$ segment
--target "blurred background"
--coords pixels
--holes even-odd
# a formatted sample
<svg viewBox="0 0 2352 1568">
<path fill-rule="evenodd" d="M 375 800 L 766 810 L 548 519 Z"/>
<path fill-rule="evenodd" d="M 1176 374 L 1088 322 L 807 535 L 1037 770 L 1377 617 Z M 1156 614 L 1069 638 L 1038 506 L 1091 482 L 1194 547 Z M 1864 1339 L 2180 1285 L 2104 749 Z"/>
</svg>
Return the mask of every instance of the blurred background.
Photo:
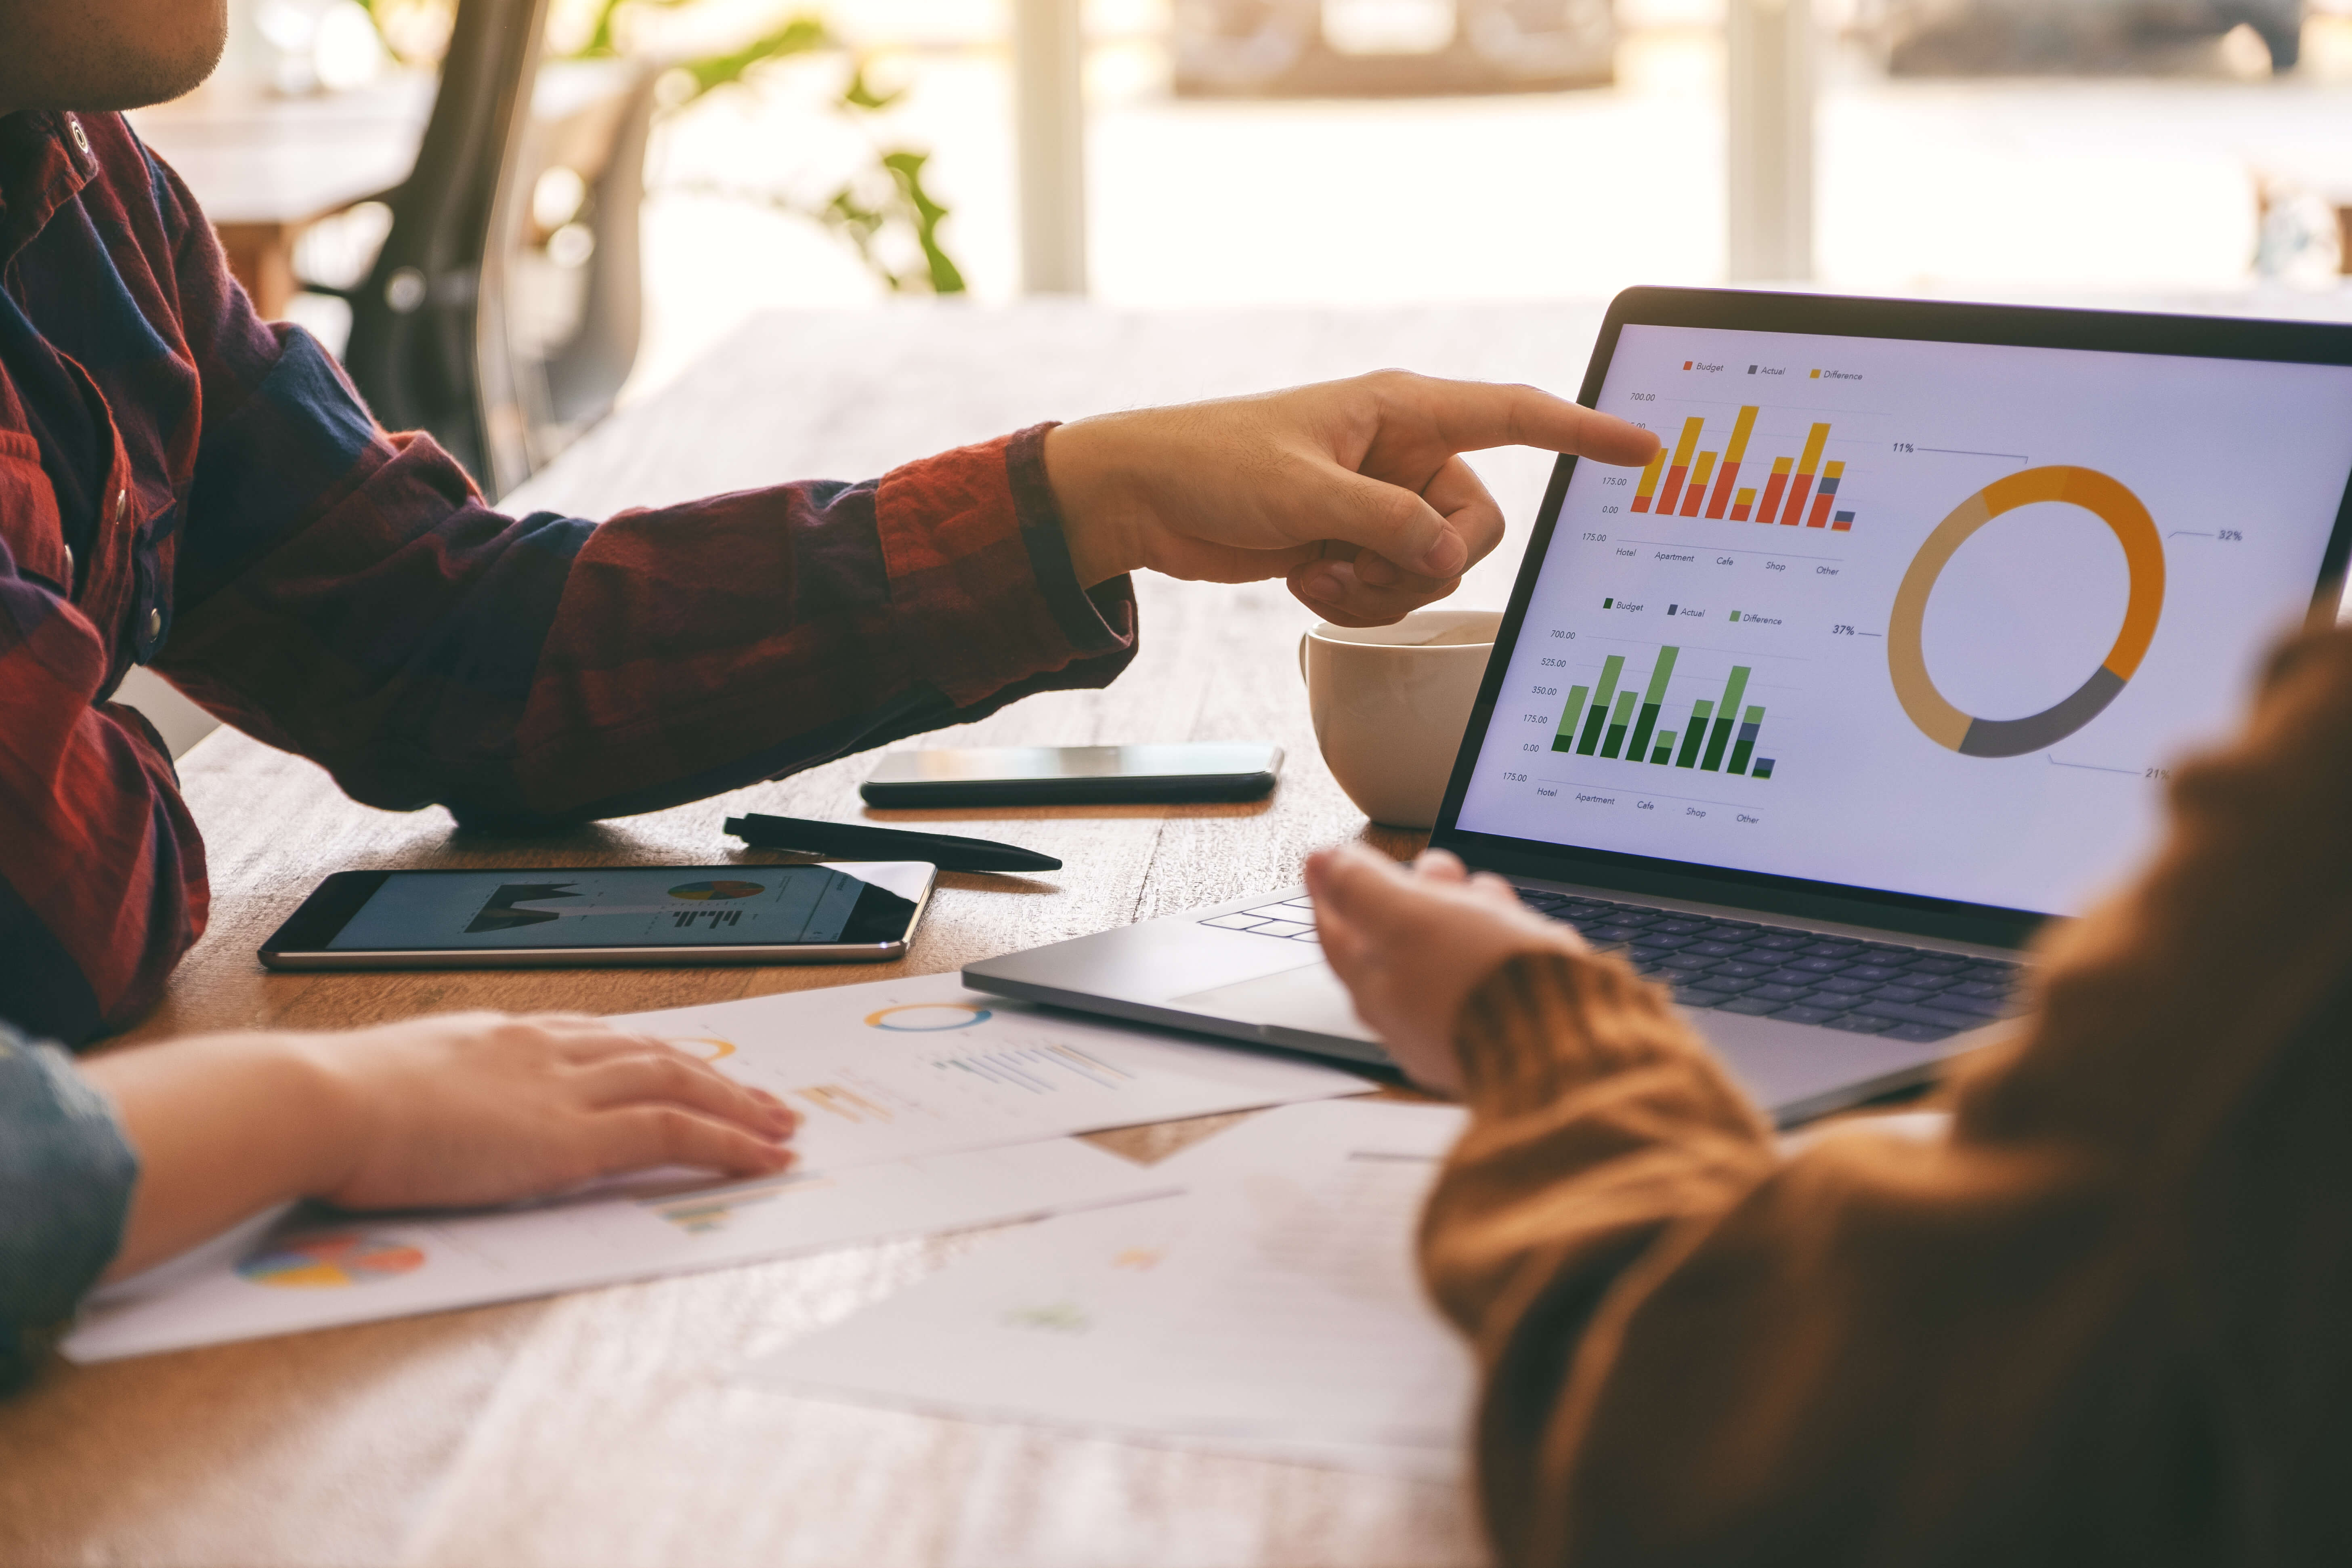
<svg viewBox="0 0 2352 1568">
<path fill-rule="evenodd" d="M 641 203 L 643 322 L 624 398 L 657 385 L 761 307 L 872 307 L 940 286 L 995 303 L 1024 292 L 1019 87 L 1021 12 L 1070 12 L 1083 96 L 1076 119 L 1083 278 L 1059 279 L 1112 305 L 1361 304 L 1601 297 L 1631 282 L 1718 282 L 1734 274 L 1727 0 L 559 0 L 548 10 L 545 67 L 623 59 L 656 71 Z M 1819 0 L 1811 66 L 1810 263 L 1779 279 L 1847 289 L 2065 295 L 2336 287 L 2343 261 L 2336 199 L 2352 200 L 2352 0 Z M 335 99 L 425 108 L 455 7 L 446 0 L 236 0 L 238 36 L 211 98 Z M 583 233 L 557 242 L 582 183 L 561 175 L 537 183 L 538 262 L 576 271 Z M 310 237 L 307 267 L 349 279 L 382 227 L 366 214 Z M 919 155 L 919 195 L 937 205 L 934 268 L 882 155 Z M 293 313 L 334 334 L 337 302 L 311 295 Z M 166 156 L 174 153 L 173 107 L 143 118 Z"/>
<path fill-rule="evenodd" d="M 615 406 L 646 397 L 761 310 L 990 308 L 1032 295 L 1081 296 L 1107 308 L 1381 307 L 1600 300 L 1627 284 L 1723 282 L 2198 309 L 2328 310 L 2345 279 L 2352 195 L 2352 0 L 232 0 L 232 43 L 219 75 L 194 96 L 133 117 L 202 199 L 264 311 L 302 321 L 336 348 L 386 424 L 430 428 L 501 495 Z"/>
</svg>

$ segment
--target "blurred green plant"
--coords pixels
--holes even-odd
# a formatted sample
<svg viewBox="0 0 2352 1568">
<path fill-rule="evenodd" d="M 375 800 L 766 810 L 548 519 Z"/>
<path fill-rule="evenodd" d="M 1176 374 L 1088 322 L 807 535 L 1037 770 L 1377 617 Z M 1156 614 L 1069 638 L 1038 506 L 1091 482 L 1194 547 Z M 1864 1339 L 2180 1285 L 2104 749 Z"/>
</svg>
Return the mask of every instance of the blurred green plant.
<svg viewBox="0 0 2352 1568">
<path fill-rule="evenodd" d="M 687 189 L 754 203 L 817 224 L 850 243 L 868 270 L 893 293 L 959 294 L 967 290 L 964 276 L 941 242 L 940 228 L 950 212 L 923 184 L 929 153 L 908 146 L 882 144 L 867 137 L 873 157 L 821 202 L 798 198 L 788 191 L 697 184 Z M 734 48 L 704 57 L 667 61 L 659 103 L 663 112 L 674 114 L 713 92 L 729 89 L 761 92 L 765 68 L 791 58 L 819 55 L 846 56 L 848 80 L 827 107 L 855 121 L 886 110 L 903 98 L 903 89 L 878 91 L 868 79 L 867 61 L 835 35 L 821 17 L 803 13 Z M 586 0 L 591 6 L 578 43 L 561 58 L 629 58 L 627 18 L 632 10 L 682 12 L 703 0 Z M 452 0 L 361 0 L 395 56 L 414 61 L 418 38 L 446 38 Z M 910 241 L 920 265 L 897 266 L 891 257 L 906 255 Z M 419 20 L 419 12 L 439 17 L 439 25 Z"/>
</svg>

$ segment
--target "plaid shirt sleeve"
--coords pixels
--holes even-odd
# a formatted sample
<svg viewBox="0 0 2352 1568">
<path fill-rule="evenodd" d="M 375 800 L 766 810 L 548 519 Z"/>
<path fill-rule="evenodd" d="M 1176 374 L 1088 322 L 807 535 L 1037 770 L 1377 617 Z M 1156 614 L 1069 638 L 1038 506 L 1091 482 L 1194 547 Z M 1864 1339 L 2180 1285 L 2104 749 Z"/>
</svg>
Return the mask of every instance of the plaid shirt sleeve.
<svg viewBox="0 0 2352 1568">
<path fill-rule="evenodd" d="M 117 426 L 144 422 L 153 438 L 116 443 L 167 470 L 132 479 L 172 509 L 134 565 L 140 588 L 111 624 L 97 624 L 34 582 L 0 583 L 26 636 L 0 625 L 0 664 L 29 677 L 0 683 L 0 724 L 44 751 L 47 771 L 0 794 L 0 943 L 18 928 L 68 971 L 44 996 L 31 979 L 0 974 L 0 1016 L 68 1040 L 135 1016 L 203 925 L 202 854 L 165 761 L 142 722 L 101 705 L 128 648 L 233 725 L 322 763 L 355 800 L 396 810 L 440 804 L 469 822 L 576 820 L 657 809 L 990 711 L 1029 692 L 1105 684 L 1133 657 L 1136 616 L 1124 579 L 1087 592 L 1076 583 L 1043 464 L 1044 427 L 916 462 L 866 483 L 804 482 L 593 520 L 496 512 L 434 441 L 377 428 L 333 361 L 302 331 L 257 320 L 189 193 L 112 118 L 88 117 L 94 176 L 77 196 L 124 300 L 123 349 L 167 359 L 109 398 Z M 51 620 L 47 656 L 26 654 Z"/>
</svg>

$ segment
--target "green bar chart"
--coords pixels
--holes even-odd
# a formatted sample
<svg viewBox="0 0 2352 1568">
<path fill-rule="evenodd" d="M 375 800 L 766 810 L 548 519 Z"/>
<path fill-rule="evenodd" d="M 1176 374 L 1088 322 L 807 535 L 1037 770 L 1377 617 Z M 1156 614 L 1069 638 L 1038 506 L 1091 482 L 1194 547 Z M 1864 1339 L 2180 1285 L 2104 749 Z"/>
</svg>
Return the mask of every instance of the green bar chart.
<svg viewBox="0 0 2352 1568">
<path fill-rule="evenodd" d="M 1601 756 L 1613 759 L 1620 756 L 1625 742 L 1628 724 L 1634 707 L 1636 694 L 1628 690 L 1619 694 L 1610 716 Z"/>
<path fill-rule="evenodd" d="M 1610 655 L 1605 660 L 1601 679 L 1594 694 L 1576 748 L 1579 754 L 1591 756 L 1598 750 L 1625 660 L 1622 655 Z"/>
<path fill-rule="evenodd" d="M 1582 684 L 1571 688 L 1567 704 L 1552 742 L 1551 749 L 1556 752 L 1573 752 L 1576 745 L 1576 729 L 1591 689 Z"/>
<path fill-rule="evenodd" d="M 1607 655 L 1596 681 L 1570 688 L 1550 746 L 1554 752 L 1642 764 L 1768 780 L 1774 776 L 1775 759 L 1758 754 L 1767 711 L 1763 704 L 1747 702 L 1753 668 L 1734 663 L 1717 693 L 1688 700 L 1687 716 L 1677 726 L 1674 717 L 1680 705 L 1672 688 L 1685 650 L 1675 645 L 1658 647 L 1645 679 L 1628 669 L 1629 655 Z"/>
<path fill-rule="evenodd" d="M 1738 710 L 1751 670 L 1748 666 L 1735 666 L 1731 671 L 1723 699 L 1717 708 L 1700 767 L 1702 771 L 1719 772 L 1733 732 L 1734 716 Z"/>
<path fill-rule="evenodd" d="M 1632 734 L 1629 756 L 1640 761 L 1648 755 L 1650 739 L 1659 718 L 1667 687 L 1679 654 L 1678 648 L 1668 647 L 1661 649 L 1650 680 L 1643 694 L 1637 721 Z"/>
<path fill-rule="evenodd" d="M 1684 768 L 1694 767 L 1707 733 L 1707 722 L 1713 711 L 1712 700 L 1701 700 L 1695 704 L 1687 730 L 1685 734 L 1681 750 L 1675 759 L 1675 765 Z"/>
</svg>

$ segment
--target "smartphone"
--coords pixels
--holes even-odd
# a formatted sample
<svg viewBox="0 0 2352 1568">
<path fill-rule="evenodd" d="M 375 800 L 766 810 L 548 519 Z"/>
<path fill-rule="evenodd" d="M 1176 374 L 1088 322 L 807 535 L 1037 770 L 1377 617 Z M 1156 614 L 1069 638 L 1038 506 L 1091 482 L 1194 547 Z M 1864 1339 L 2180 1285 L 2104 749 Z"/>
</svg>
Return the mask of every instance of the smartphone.
<svg viewBox="0 0 2352 1568">
<path fill-rule="evenodd" d="M 865 802 L 877 807 L 897 807 L 1234 801 L 1260 798 L 1274 787 L 1283 755 L 1280 747 L 1260 743 L 1178 743 L 1103 746 L 924 750 L 887 754 L 860 790 Z"/>
<path fill-rule="evenodd" d="M 765 866 L 525 868 L 461 870 L 349 870 L 330 875 L 258 951 L 263 965 L 280 970 L 475 968 L 616 965 L 880 962 L 901 958 L 929 899 L 937 870 L 922 862 L 851 862 Z"/>
</svg>

